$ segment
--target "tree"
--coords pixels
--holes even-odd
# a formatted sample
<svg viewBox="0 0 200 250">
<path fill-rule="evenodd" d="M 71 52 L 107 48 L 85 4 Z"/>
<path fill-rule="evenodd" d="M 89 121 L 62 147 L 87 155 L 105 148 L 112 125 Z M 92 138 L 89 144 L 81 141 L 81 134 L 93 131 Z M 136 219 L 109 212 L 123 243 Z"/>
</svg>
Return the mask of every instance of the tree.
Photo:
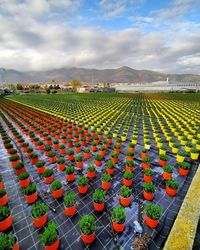
<svg viewBox="0 0 200 250">
<path fill-rule="evenodd" d="M 46 91 L 47 94 L 51 94 L 49 93 L 51 92 L 49 88 L 47 88 Z"/>
<path fill-rule="evenodd" d="M 22 85 L 18 84 L 17 84 L 16 88 L 18 89 L 16 90 L 23 90 L 23 89 Z"/>
<path fill-rule="evenodd" d="M 53 87 L 51 84 L 49 87 L 50 90 L 54 88 Z"/>
<path fill-rule="evenodd" d="M 70 83 L 71 85 L 75 92 L 76 90 L 77 92 L 77 88 L 81 86 L 81 83 L 77 80 L 73 79 L 73 81 L 72 79 Z"/>
</svg>

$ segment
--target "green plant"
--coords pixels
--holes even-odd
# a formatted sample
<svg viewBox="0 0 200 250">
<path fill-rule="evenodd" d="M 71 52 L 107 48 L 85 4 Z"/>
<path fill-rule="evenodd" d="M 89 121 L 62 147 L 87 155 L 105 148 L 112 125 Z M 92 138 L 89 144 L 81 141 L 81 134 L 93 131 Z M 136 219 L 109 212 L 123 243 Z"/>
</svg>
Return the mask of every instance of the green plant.
<svg viewBox="0 0 200 250">
<path fill-rule="evenodd" d="M 62 143 L 59 147 L 59 149 L 65 149 L 65 145 L 63 144 Z"/>
<path fill-rule="evenodd" d="M 28 196 L 34 194 L 36 192 L 37 188 L 35 183 L 32 183 L 22 189 L 24 194 L 24 195 Z"/>
<path fill-rule="evenodd" d="M 135 144 L 130 142 L 128 146 L 131 148 L 134 148 L 135 146 Z"/>
<path fill-rule="evenodd" d="M 24 164 L 21 162 L 19 162 L 15 168 L 16 170 L 20 170 L 20 169 L 24 168 Z"/>
<path fill-rule="evenodd" d="M 112 162 L 112 160 L 108 160 L 107 163 L 107 168 L 111 169 L 115 168 L 115 163 Z"/>
<path fill-rule="evenodd" d="M 143 147 L 141 151 L 143 153 L 147 153 L 149 151 L 147 149 Z"/>
<path fill-rule="evenodd" d="M 171 146 L 174 148 L 180 148 L 180 145 L 176 143 L 175 143 Z"/>
<path fill-rule="evenodd" d="M 144 174 L 147 176 L 153 176 L 154 174 L 152 169 L 151 168 L 147 168 L 144 170 Z"/>
<path fill-rule="evenodd" d="M 53 191 L 58 190 L 62 188 L 62 185 L 60 181 L 58 180 L 56 180 L 52 182 L 51 185 L 51 190 Z"/>
<path fill-rule="evenodd" d="M 129 180 L 133 178 L 133 173 L 129 171 L 125 171 L 123 176 L 125 180 L 126 179 Z"/>
<path fill-rule="evenodd" d="M 93 141 L 92 144 L 92 146 L 96 146 L 97 145 L 96 142 Z"/>
<path fill-rule="evenodd" d="M 0 221 L 4 221 L 6 219 L 10 216 L 10 208 L 7 206 L 4 206 L 0 207 Z"/>
<path fill-rule="evenodd" d="M 110 182 L 111 178 L 111 176 L 109 174 L 105 173 L 103 174 L 102 175 L 102 181 L 105 182 Z"/>
<path fill-rule="evenodd" d="M 93 201 L 96 203 L 100 204 L 104 203 L 105 199 L 105 191 L 101 189 L 95 189 L 94 193 L 93 194 Z"/>
<path fill-rule="evenodd" d="M 6 196 L 6 190 L 4 189 L 0 189 L 0 198 L 2 198 L 5 194 Z"/>
<path fill-rule="evenodd" d="M 193 148 L 192 147 L 191 153 L 198 153 L 199 151 L 197 149 Z"/>
<path fill-rule="evenodd" d="M 66 174 L 69 175 L 73 173 L 74 173 L 74 167 L 72 166 L 67 166 L 65 172 L 66 170 Z"/>
<path fill-rule="evenodd" d="M 2 232 L 0 232 L 0 249 L 3 250 L 12 250 L 16 242 L 16 240 L 15 236 L 11 233 L 7 234 Z"/>
<path fill-rule="evenodd" d="M 39 161 L 36 163 L 36 167 L 39 168 L 43 167 L 45 165 L 45 161 Z"/>
<path fill-rule="evenodd" d="M 21 180 L 25 180 L 30 176 L 29 172 L 25 171 L 25 172 L 19 174 L 18 177 L 18 181 Z"/>
<path fill-rule="evenodd" d="M 142 158 L 142 162 L 146 164 L 150 164 L 152 161 L 152 159 L 148 157 L 144 157 L 146 158 Z"/>
<path fill-rule="evenodd" d="M 156 186 L 151 182 L 145 182 L 143 187 L 145 192 L 150 193 L 154 193 L 156 189 Z"/>
<path fill-rule="evenodd" d="M 76 202 L 75 197 L 75 192 L 73 191 L 71 191 L 67 193 L 66 194 L 64 197 L 64 203 L 67 208 L 74 206 Z"/>
<path fill-rule="evenodd" d="M 75 158 L 76 162 L 82 162 L 83 160 L 83 159 L 82 155 L 77 155 Z"/>
<path fill-rule="evenodd" d="M 179 150 L 177 154 L 180 156 L 185 157 L 186 156 L 186 152 L 184 151 Z"/>
<path fill-rule="evenodd" d="M 50 145 L 46 145 L 44 149 L 46 152 L 51 151 L 51 146 Z"/>
<path fill-rule="evenodd" d="M 190 142 L 186 142 L 185 146 L 191 148 L 193 147 L 193 144 Z"/>
<path fill-rule="evenodd" d="M 52 176 L 54 172 L 53 171 L 52 169 L 46 168 L 42 175 L 44 176 L 42 177 L 48 177 Z"/>
<path fill-rule="evenodd" d="M 41 202 L 36 202 L 38 203 L 34 203 L 32 206 L 32 208 L 31 213 L 33 218 L 40 218 L 45 214 L 47 213 L 48 209 L 47 205 L 45 203 Z"/>
<path fill-rule="evenodd" d="M 85 152 L 83 153 L 90 153 L 90 149 L 89 148 L 85 148 L 83 151 Z"/>
<path fill-rule="evenodd" d="M 74 151 L 72 149 L 68 149 L 67 151 L 67 155 L 74 155 Z"/>
<path fill-rule="evenodd" d="M 78 179 L 78 186 L 82 187 L 87 185 L 88 183 L 88 181 L 87 177 L 83 176 L 80 176 Z"/>
<path fill-rule="evenodd" d="M 167 161 L 168 160 L 168 156 L 163 154 L 160 154 L 159 157 L 159 159 L 163 161 Z"/>
<path fill-rule="evenodd" d="M 93 165 L 89 165 L 88 169 L 86 170 L 89 172 L 94 172 L 95 170 L 95 166 Z"/>
<path fill-rule="evenodd" d="M 172 178 L 170 179 L 166 182 L 166 185 L 172 189 L 177 190 L 179 186 L 179 183 Z"/>
<path fill-rule="evenodd" d="M 125 222 L 126 218 L 125 210 L 121 205 L 120 207 L 114 208 L 111 213 L 112 220 L 117 224 L 123 224 Z"/>
<path fill-rule="evenodd" d="M 128 150 L 126 154 L 126 156 L 134 156 L 134 152 Z"/>
<path fill-rule="evenodd" d="M 134 166 L 134 161 L 132 160 L 127 160 L 126 163 L 127 166 L 132 167 Z"/>
<path fill-rule="evenodd" d="M 53 143 L 54 144 L 58 144 L 60 142 L 58 140 L 54 140 Z"/>
<path fill-rule="evenodd" d="M 95 232 L 96 227 L 95 223 L 95 219 L 93 215 L 83 215 L 82 219 L 79 222 L 80 228 L 83 234 L 86 235 L 90 235 Z"/>
<path fill-rule="evenodd" d="M 111 155 L 112 158 L 118 158 L 119 154 L 115 152 L 112 152 Z"/>
<path fill-rule="evenodd" d="M 123 185 L 120 190 L 120 195 L 125 198 L 131 197 L 130 196 L 132 192 L 132 190 L 130 188 Z"/>
<path fill-rule="evenodd" d="M 162 208 L 161 207 L 157 205 L 152 203 L 148 203 L 145 207 L 145 210 L 148 217 L 154 220 L 159 220 L 161 216 L 162 212 Z"/>
<path fill-rule="evenodd" d="M 8 158 L 10 159 L 9 160 L 12 162 L 16 161 L 20 159 L 19 156 L 12 156 Z"/>
<path fill-rule="evenodd" d="M 168 147 L 164 145 L 163 145 L 159 148 L 162 150 L 163 150 L 167 151 Z"/>
<path fill-rule="evenodd" d="M 94 160 L 101 161 L 103 159 L 103 155 L 102 157 L 101 155 L 97 153 L 98 154 L 95 154 L 94 158 L 96 159 Z"/>
<path fill-rule="evenodd" d="M 49 158 L 56 156 L 56 153 L 54 152 L 50 152 L 49 154 L 48 152 L 48 157 L 51 157 Z"/>
<path fill-rule="evenodd" d="M 49 222 L 45 228 L 44 227 L 44 232 L 40 235 L 40 239 L 42 243 L 46 246 L 50 246 L 51 245 L 57 240 L 59 236 L 58 234 L 57 225 L 53 222 Z"/>
<path fill-rule="evenodd" d="M 173 168 L 171 166 L 167 165 L 163 167 L 164 172 L 171 173 L 173 173 Z"/>
<path fill-rule="evenodd" d="M 81 146 L 80 142 L 75 142 L 74 145 L 76 147 L 81 147 Z"/>
<path fill-rule="evenodd" d="M 65 163 L 65 159 L 62 157 L 60 157 L 57 161 L 58 164 L 64 164 Z"/>
<path fill-rule="evenodd" d="M 30 156 L 31 159 L 34 159 L 38 157 L 38 154 L 36 153 L 32 153 Z"/>
<path fill-rule="evenodd" d="M 114 144 L 114 148 L 116 149 L 120 149 L 122 147 L 120 145 L 116 144 Z"/>
</svg>

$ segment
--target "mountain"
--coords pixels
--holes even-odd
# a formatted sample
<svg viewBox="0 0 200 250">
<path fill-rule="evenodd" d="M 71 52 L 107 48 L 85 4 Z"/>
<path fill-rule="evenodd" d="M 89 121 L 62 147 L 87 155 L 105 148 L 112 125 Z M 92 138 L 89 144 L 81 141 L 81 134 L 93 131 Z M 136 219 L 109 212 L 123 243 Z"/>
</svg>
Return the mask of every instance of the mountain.
<svg viewBox="0 0 200 250">
<path fill-rule="evenodd" d="M 85 82 L 99 82 L 122 83 L 149 83 L 159 81 L 166 81 L 169 77 L 169 81 L 186 82 L 200 82 L 200 75 L 186 74 L 166 74 L 153 71 L 145 70 L 136 70 L 126 66 L 115 69 L 105 69 L 101 70 L 97 69 L 75 68 L 66 68 L 56 69 L 45 71 L 33 71 L 23 72 L 11 69 L 0 68 L 0 82 L 16 83 L 17 82 L 48 82 L 53 80 L 58 81 L 67 82 L 73 79 L 76 79 Z"/>
</svg>

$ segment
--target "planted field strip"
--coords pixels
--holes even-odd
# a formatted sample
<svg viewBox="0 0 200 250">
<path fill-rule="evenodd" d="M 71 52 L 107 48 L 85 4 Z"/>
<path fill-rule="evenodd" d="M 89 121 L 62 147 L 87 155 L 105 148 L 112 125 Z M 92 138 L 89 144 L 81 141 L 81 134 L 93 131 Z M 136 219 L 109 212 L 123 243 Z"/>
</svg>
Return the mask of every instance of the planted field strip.
<svg viewBox="0 0 200 250">
<path fill-rule="evenodd" d="M 0 100 L 0 109 L 1 157 L 0 161 L 1 169 L 1 180 L 9 197 L 9 201 L 1 206 L 9 206 L 13 220 L 12 224 L 3 232 L 12 232 L 16 237 L 21 249 L 43 249 L 44 242 L 40 241 L 39 235 L 43 234 L 44 230 L 43 226 L 35 228 L 32 216 L 32 206 L 36 201 L 44 203 L 48 208 L 46 226 L 51 222 L 56 222 L 57 230 L 53 236 L 57 239 L 61 249 L 105 249 L 116 249 L 120 246 L 128 250 L 132 245 L 136 246 L 140 240 L 147 236 L 146 243 L 149 242 L 149 249 L 161 249 L 165 242 L 195 173 L 199 163 L 200 140 L 199 119 L 200 104 L 196 101 L 185 99 L 180 95 L 174 96 L 172 101 L 170 94 L 159 95 L 155 94 L 69 94 L 67 95 L 33 96 L 23 96 Z M 84 244 L 84 231 L 78 223 L 84 215 L 92 215 L 94 219 L 95 234 L 90 245 Z M 74 191 L 76 207 L 73 216 L 67 216 L 65 209 L 67 205 L 65 195 Z M 93 195 L 96 189 L 105 190 L 105 200 L 102 211 L 97 211 Z M 114 216 L 113 210 L 121 205 L 125 218 L 120 220 L 119 210 Z M 24 182 L 20 181 L 25 171 L 27 187 L 20 187 Z M 114 222 L 118 224 L 122 232 L 117 232 Z M 30 194 L 34 194 L 34 198 L 30 202 Z M 145 206 L 150 203 L 157 206 Z M 56 238 L 57 231 L 60 236 Z M 70 170 L 74 177 L 70 176 Z M 92 226 L 88 230 L 92 232 Z"/>
</svg>

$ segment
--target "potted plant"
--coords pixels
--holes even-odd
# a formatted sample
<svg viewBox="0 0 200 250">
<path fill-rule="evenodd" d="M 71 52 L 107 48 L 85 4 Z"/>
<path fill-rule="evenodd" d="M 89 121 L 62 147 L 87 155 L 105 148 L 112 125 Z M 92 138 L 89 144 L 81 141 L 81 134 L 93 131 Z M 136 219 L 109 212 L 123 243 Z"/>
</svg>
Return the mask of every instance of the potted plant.
<svg viewBox="0 0 200 250">
<path fill-rule="evenodd" d="M 173 153 L 177 154 L 179 150 L 180 146 L 178 143 L 173 143 L 172 146 L 172 153 Z"/>
<path fill-rule="evenodd" d="M 43 175 L 44 179 L 44 183 L 47 184 L 53 183 L 52 182 L 54 177 L 53 174 L 54 174 L 53 169 L 46 168 L 42 175 Z"/>
<path fill-rule="evenodd" d="M 168 147 L 164 145 L 162 145 L 159 150 L 159 155 L 165 155 L 167 151 Z"/>
<path fill-rule="evenodd" d="M 135 150 L 135 144 L 131 142 L 130 142 L 128 146 L 128 151 L 134 152 Z"/>
<path fill-rule="evenodd" d="M 134 161 L 132 160 L 126 160 L 125 166 L 125 170 L 128 171 L 133 172 L 134 166 Z"/>
<path fill-rule="evenodd" d="M 84 243 L 89 244 L 93 242 L 95 238 L 95 231 L 96 227 L 95 223 L 95 219 L 93 215 L 83 215 L 82 219 L 79 222 L 80 227 L 81 231 L 81 237 Z"/>
<path fill-rule="evenodd" d="M 73 191 L 71 191 L 67 193 L 66 194 L 64 197 L 64 209 L 67 216 L 73 216 L 76 212 L 76 207 L 75 192 Z"/>
<path fill-rule="evenodd" d="M 141 152 L 140 155 L 141 158 L 147 158 L 148 156 L 148 152 L 147 154 L 148 150 L 147 149 L 143 147 Z"/>
<path fill-rule="evenodd" d="M 143 157 L 142 160 L 142 167 L 143 169 L 150 168 L 150 165 L 152 161 L 152 159 L 148 157 Z"/>
<path fill-rule="evenodd" d="M 102 175 L 102 179 L 101 177 L 102 183 L 102 189 L 107 190 L 109 190 L 111 186 L 111 176 L 109 174 L 105 173 L 103 174 Z"/>
<path fill-rule="evenodd" d="M 84 159 L 89 159 L 91 156 L 90 150 L 91 149 L 87 148 L 83 150 L 84 152 Z"/>
<path fill-rule="evenodd" d="M 114 164 L 115 162 L 115 164 L 119 162 L 118 161 L 119 154 L 115 152 L 112 152 L 111 154 L 111 158 Z"/>
<path fill-rule="evenodd" d="M 191 148 L 190 155 L 191 159 L 194 160 L 198 160 L 199 154 L 199 153 L 198 149 L 193 148 L 192 150 Z M 197 146 L 197 145 L 196 144 L 196 146 Z"/>
<path fill-rule="evenodd" d="M 143 195 L 146 200 L 150 200 L 150 201 L 154 199 L 154 193 L 156 189 L 156 186 L 151 182 L 145 182 L 143 187 L 144 189 Z"/>
<path fill-rule="evenodd" d="M 47 250 L 57 250 L 59 247 L 60 239 L 59 241 L 59 236 L 57 228 L 57 225 L 53 222 L 49 222 L 46 227 L 45 227 L 43 232 L 40 236 L 41 243 L 44 245 L 44 249 Z"/>
<path fill-rule="evenodd" d="M 2 232 L 0 232 L 0 249 L 3 250 L 19 250 L 19 245 L 15 236 L 11 233 L 7 234 Z"/>
<path fill-rule="evenodd" d="M 179 183 L 172 178 L 170 179 L 166 182 L 166 193 L 170 196 L 175 196 L 177 194 L 177 190 L 179 186 Z"/>
<path fill-rule="evenodd" d="M 96 176 L 95 167 L 94 165 L 89 165 L 88 169 L 87 170 L 87 177 L 90 179 L 92 179 Z"/>
<path fill-rule="evenodd" d="M 36 153 L 32 153 L 30 156 L 31 164 L 34 165 L 38 162 L 38 154 Z"/>
<path fill-rule="evenodd" d="M 62 185 L 60 181 L 58 180 L 56 180 L 52 182 L 51 185 L 51 189 L 50 187 L 52 194 L 53 198 L 56 199 L 60 199 L 58 198 L 62 197 L 63 193 Z"/>
<path fill-rule="evenodd" d="M 66 170 L 66 180 L 69 182 L 73 182 L 75 178 L 74 169 L 74 167 L 72 166 L 67 166 L 65 172 Z"/>
<path fill-rule="evenodd" d="M 80 194 L 85 194 L 88 190 L 88 181 L 87 177 L 83 176 L 80 176 L 78 180 L 78 190 Z"/>
<path fill-rule="evenodd" d="M 56 163 L 57 159 L 56 158 L 56 153 L 54 152 L 50 152 L 48 155 L 50 162 L 50 163 L 54 164 L 52 163 Z"/>
<path fill-rule="evenodd" d="M 9 157 L 9 159 L 13 168 L 14 168 L 20 163 L 20 159 L 19 156 L 13 156 Z"/>
<path fill-rule="evenodd" d="M 21 187 L 25 187 L 29 185 L 30 183 L 30 176 L 29 172 L 26 171 L 18 175 L 18 180 Z"/>
<path fill-rule="evenodd" d="M 2 176 L 0 174 L 0 190 L 4 188 Z"/>
<path fill-rule="evenodd" d="M 159 155 L 159 162 L 158 162 L 160 166 L 164 167 L 165 166 L 167 165 L 168 156 L 166 155 L 161 155 L 163 154 Z"/>
<path fill-rule="evenodd" d="M 125 171 L 123 177 L 123 183 L 125 186 L 129 187 L 132 185 L 133 179 L 132 181 L 133 175 L 133 173 L 129 171 Z"/>
<path fill-rule="evenodd" d="M 152 182 L 153 180 L 153 176 L 154 174 L 152 169 L 151 168 L 147 168 L 145 169 L 144 170 L 144 177 L 143 178 L 144 182 Z"/>
<path fill-rule="evenodd" d="M 44 173 L 45 169 L 45 161 L 39 161 L 36 163 L 36 167 L 38 174 L 42 175 Z"/>
<path fill-rule="evenodd" d="M 179 162 L 178 164 L 179 170 L 179 174 L 181 174 L 183 176 L 187 176 L 189 173 L 189 169 L 190 171 L 191 164 L 187 162 Z"/>
<path fill-rule="evenodd" d="M 103 156 L 101 156 L 101 155 L 97 153 L 97 155 L 96 153 L 94 157 L 95 159 L 95 165 L 99 167 L 100 165 L 101 167 L 102 163 Z"/>
<path fill-rule="evenodd" d="M 37 200 L 38 196 L 36 185 L 35 183 L 32 183 L 30 184 L 26 187 L 25 187 L 22 189 L 25 196 L 25 199 L 27 204 L 31 204 L 35 202 Z"/>
<path fill-rule="evenodd" d="M 74 159 L 74 151 L 72 149 L 68 149 L 67 152 L 67 157 L 69 161 L 73 161 Z"/>
<path fill-rule="evenodd" d="M 193 144 L 192 143 L 188 141 L 187 143 L 186 141 L 185 148 L 186 153 L 187 152 L 191 152 L 192 148 L 193 148 Z"/>
<path fill-rule="evenodd" d="M 81 144 L 79 142 L 75 142 L 74 144 L 76 153 L 80 153 L 81 151 Z"/>
<path fill-rule="evenodd" d="M 120 195 L 119 200 L 120 198 L 120 204 L 126 207 L 130 205 L 131 201 L 131 195 L 132 191 L 129 187 L 123 186 L 122 186 L 120 190 Z"/>
<path fill-rule="evenodd" d="M 145 215 L 145 223 L 146 223 L 148 227 L 152 228 L 156 228 L 159 222 L 159 220 L 161 216 L 162 212 L 162 208 L 159 206 L 155 204 L 151 203 L 150 203 L 145 206 L 146 217 Z"/>
<path fill-rule="evenodd" d="M 162 175 L 164 180 L 168 180 L 172 178 L 173 170 L 171 166 L 167 165 L 163 167 L 163 174 Z"/>
<path fill-rule="evenodd" d="M 50 145 L 46 145 L 44 149 L 45 151 L 45 156 L 49 156 L 48 155 L 51 151 L 51 146 Z"/>
<path fill-rule="evenodd" d="M 37 228 L 40 228 L 46 224 L 47 220 L 47 214 L 48 208 L 46 204 L 42 202 L 37 202 L 32 205 L 32 207 L 31 212 L 34 226 Z"/>
<path fill-rule="evenodd" d="M 7 204 L 9 199 L 8 195 L 7 194 L 5 189 L 1 189 L 0 192 L 0 207 L 1 207 Z"/>
<path fill-rule="evenodd" d="M 66 148 L 64 144 L 61 144 L 59 147 L 59 151 L 60 155 L 65 155 L 66 153 Z"/>
<path fill-rule="evenodd" d="M 104 157 L 106 154 L 106 149 L 102 146 L 100 146 L 99 149 L 99 154 Z"/>
<path fill-rule="evenodd" d="M 0 207 L 0 231 L 4 231 L 11 227 L 13 222 L 13 220 L 10 212 L 10 208 L 7 206 L 4 206 Z"/>
<path fill-rule="evenodd" d="M 83 167 L 83 159 L 82 155 L 77 155 L 75 158 L 76 163 L 76 167 L 82 169 Z"/>
<path fill-rule="evenodd" d="M 176 157 L 177 162 L 183 162 L 185 158 L 186 154 L 185 151 L 179 150 Z"/>
<path fill-rule="evenodd" d="M 65 170 L 65 159 L 62 157 L 60 157 L 57 161 L 57 168 L 60 172 L 61 171 Z"/>
<path fill-rule="evenodd" d="M 114 208 L 111 213 L 112 223 L 112 224 L 114 231 L 119 232 L 120 232 L 124 231 L 125 225 L 126 216 L 124 207 L 120 206 L 121 207 Z"/>
<path fill-rule="evenodd" d="M 128 150 L 126 154 L 126 160 L 133 160 L 134 158 L 134 152 Z"/>
<path fill-rule="evenodd" d="M 17 176 L 18 175 L 24 172 L 25 170 L 24 164 L 21 162 L 19 162 L 15 168 L 15 172 Z"/>
<path fill-rule="evenodd" d="M 114 164 L 112 160 L 108 160 L 107 163 L 106 171 L 109 175 L 113 175 L 114 174 L 115 166 L 115 162 Z"/>
<path fill-rule="evenodd" d="M 121 146 L 117 144 L 114 144 L 114 152 L 115 152 L 119 154 L 121 150 L 120 151 L 121 147 Z"/>
<path fill-rule="evenodd" d="M 105 191 L 101 189 L 95 189 L 94 193 L 93 194 L 93 205 L 95 210 L 97 211 L 101 211 L 103 210 L 105 205 L 104 206 L 105 198 Z"/>
</svg>

